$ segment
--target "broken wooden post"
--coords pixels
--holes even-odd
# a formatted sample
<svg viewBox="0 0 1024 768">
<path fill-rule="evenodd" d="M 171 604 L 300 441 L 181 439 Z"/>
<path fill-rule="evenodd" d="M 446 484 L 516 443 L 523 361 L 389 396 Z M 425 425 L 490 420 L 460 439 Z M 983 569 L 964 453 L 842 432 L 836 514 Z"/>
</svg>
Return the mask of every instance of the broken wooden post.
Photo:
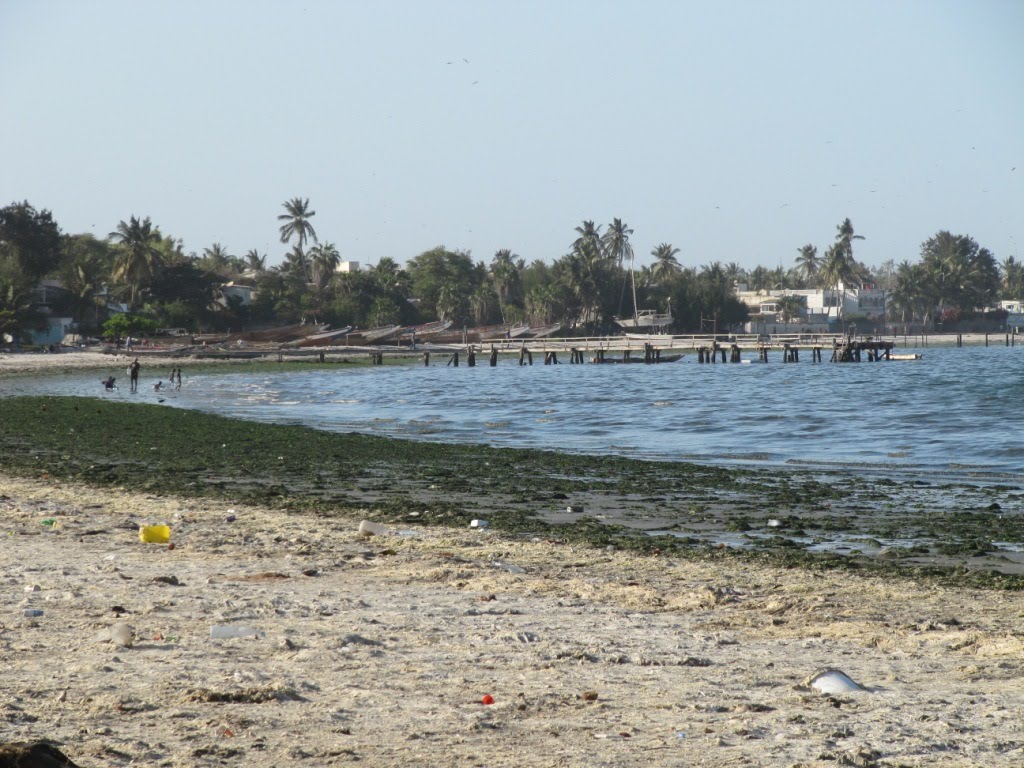
<svg viewBox="0 0 1024 768">
<path fill-rule="evenodd" d="M 490 353 L 489 363 L 491 367 L 496 367 L 498 358 L 498 354 L 496 348 L 492 345 Z"/>
<path fill-rule="evenodd" d="M 475 367 L 476 363 L 476 359 L 475 350 L 473 347 L 470 347 L 467 356 L 467 366 L 471 367 Z"/>
<path fill-rule="evenodd" d="M 429 366 L 430 362 L 430 352 L 428 351 L 424 351 L 423 355 L 423 359 L 424 365 L 425 367 Z"/>
</svg>

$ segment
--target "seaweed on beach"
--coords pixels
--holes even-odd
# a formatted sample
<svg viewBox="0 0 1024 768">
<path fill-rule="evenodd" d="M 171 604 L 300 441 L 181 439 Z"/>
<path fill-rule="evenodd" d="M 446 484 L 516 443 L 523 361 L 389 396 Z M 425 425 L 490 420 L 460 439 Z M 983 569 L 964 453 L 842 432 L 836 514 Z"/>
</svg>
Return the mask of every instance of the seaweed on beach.
<svg viewBox="0 0 1024 768">
<path fill-rule="evenodd" d="M 697 464 L 405 440 L 350 433 L 333 433 L 295 425 L 269 425 L 158 406 L 69 397 L 22 397 L 0 400 L 0 470 L 20 475 L 125 487 L 150 493 L 227 499 L 279 508 L 311 510 L 326 516 L 369 517 L 413 526 L 421 523 L 463 526 L 478 518 L 505 532 L 682 557 L 746 557 L 791 566 L 896 573 L 1004 588 L 1022 588 L 1024 576 L 1007 570 L 991 550 L 993 541 L 1020 541 L 1022 506 L 1019 489 L 961 485 L 946 487 L 890 479 L 836 478 L 799 470 L 727 468 Z M 796 540 L 825 536 L 871 541 L 845 551 L 810 551 Z M 886 557 L 865 555 L 883 539 L 911 542 L 885 548 Z M 721 538 L 737 531 L 748 540 L 723 546 Z M 953 498 L 956 508 L 937 508 Z"/>
</svg>

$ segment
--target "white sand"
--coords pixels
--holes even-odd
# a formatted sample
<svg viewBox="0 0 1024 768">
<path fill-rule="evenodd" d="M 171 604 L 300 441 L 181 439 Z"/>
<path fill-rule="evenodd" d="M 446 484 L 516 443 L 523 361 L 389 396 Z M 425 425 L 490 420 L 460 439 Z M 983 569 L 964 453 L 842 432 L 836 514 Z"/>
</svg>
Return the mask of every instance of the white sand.
<svg viewBox="0 0 1024 768">
<path fill-rule="evenodd" d="M 936 588 L 904 581 L 749 566 L 730 561 L 696 564 L 540 542 L 513 541 L 491 531 L 428 529 L 360 539 L 357 520 L 331 521 L 311 513 L 287 514 L 264 509 L 0 477 L 0 654 L 5 672 L 0 741 L 52 739 L 80 766 L 326 765 L 409 766 L 1018 766 L 1024 764 L 1024 731 L 1021 727 L 1024 599 L 1020 594 Z M 822 667 L 836 667 L 869 690 L 830 697 L 799 685 Z M 139 543 L 140 522 L 170 523 L 174 546 Z M 251 626 L 265 636 L 211 641 L 214 625 Z M 131 648 L 109 640 L 123 622 L 135 633 Z M 23 616 L 25 609 L 45 611 L 38 619 Z"/>
</svg>

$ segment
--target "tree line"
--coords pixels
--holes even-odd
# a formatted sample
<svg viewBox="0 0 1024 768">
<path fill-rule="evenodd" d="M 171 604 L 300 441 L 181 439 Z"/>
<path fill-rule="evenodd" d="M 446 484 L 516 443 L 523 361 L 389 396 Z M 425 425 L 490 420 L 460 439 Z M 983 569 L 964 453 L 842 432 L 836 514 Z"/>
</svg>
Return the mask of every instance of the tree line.
<svg viewBox="0 0 1024 768">
<path fill-rule="evenodd" d="M 651 250 L 652 264 L 634 268 L 633 230 L 618 217 L 605 226 L 585 219 L 567 239 L 567 251 L 550 262 L 539 259 L 528 262 L 509 249 L 499 249 L 488 262 L 474 260 L 469 252 L 438 245 L 408 259 L 405 265 L 386 257 L 360 271 L 338 272 L 341 256 L 335 244 L 318 238 L 308 198 L 287 199 L 277 219 L 281 243 L 288 247 L 281 264 L 267 267 L 267 255 L 254 248 L 239 257 L 217 242 L 199 252 L 185 252 L 183 241 L 163 233 L 148 217 L 128 216 L 103 239 L 87 234 L 63 234 L 50 212 L 20 201 L 0 209 L 0 332 L 16 333 L 41 322 L 34 291 L 42 279 L 58 280 L 64 289 L 49 307 L 54 315 L 74 317 L 84 334 L 100 333 L 112 303 L 126 305 L 130 315 L 154 327 L 181 327 L 193 332 L 236 330 L 309 321 L 363 328 L 444 320 L 460 326 L 529 323 L 535 325 L 559 323 L 569 332 L 600 334 L 615 332 L 614 317 L 629 317 L 642 308 L 673 312 L 675 332 L 712 332 L 735 328 L 749 318 L 748 308 L 735 296 L 735 286 L 745 284 L 752 290 L 835 288 L 870 282 L 888 293 L 889 317 L 907 322 L 929 323 L 989 306 L 999 298 L 1024 298 L 1024 267 L 1011 255 L 1000 266 L 992 254 L 968 236 L 939 232 L 922 243 L 919 261 L 868 267 L 854 257 L 854 242 L 863 238 L 845 218 L 820 257 L 813 243 L 798 248 L 791 267 L 745 269 L 733 262 L 683 266 L 679 249 L 664 241 Z M 222 297 L 220 286 L 232 280 L 255 288 L 252 304 Z M 791 302 L 786 313 L 798 315 L 798 304 Z"/>
</svg>

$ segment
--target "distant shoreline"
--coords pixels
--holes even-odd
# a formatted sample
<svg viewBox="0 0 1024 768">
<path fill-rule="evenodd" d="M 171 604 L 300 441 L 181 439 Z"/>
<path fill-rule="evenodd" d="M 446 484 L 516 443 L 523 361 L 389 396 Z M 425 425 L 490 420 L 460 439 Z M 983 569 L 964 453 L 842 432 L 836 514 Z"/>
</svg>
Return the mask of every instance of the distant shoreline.
<svg viewBox="0 0 1024 768">
<path fill-rule="evenodd" d="M 110 354 L 96 350 L 71 350 L 53 353 L 31 352 L 0 352 L 0 376 L 39 373 L 60 373 L 81 370 L 115 368 L 122 367 L 136 357 L 135 353 Z M 965 346 L 983 346 L 988 341 L 989 346 L 1006 346 L 1006 333 L 943 334 L 894 336 L 898 348 L 915 349 L 926 349 L 933 346 L 956 346 L 959 340 Z M 152 351 L 145 351 L 138 355 L 147 367 L 185 367 L 230 365 L 245 366 L 275 362 L 272 356 L 246 359 L 220 359 L 204 357 L 161 355 Z M 359 357 L 359 352 L 347 352 L 344 347 L 326 348 L 326 352 L 333 358 L 344 356 Z M 1024 336 L 1016 344 L 1024 344 Z M 314 357 L 305 362 L 315 363 Z"/>
</svg>

